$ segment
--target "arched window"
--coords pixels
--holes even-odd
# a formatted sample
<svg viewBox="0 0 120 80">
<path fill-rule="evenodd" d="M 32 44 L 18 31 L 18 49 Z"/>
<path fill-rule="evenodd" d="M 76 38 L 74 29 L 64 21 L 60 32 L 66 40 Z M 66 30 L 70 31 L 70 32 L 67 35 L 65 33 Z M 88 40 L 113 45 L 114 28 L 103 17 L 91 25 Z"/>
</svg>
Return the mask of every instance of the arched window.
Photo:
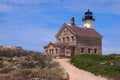
<svg viewBox="0 0 120 80">
<path fill-rule="evenodd" d="M 97 49 L 94 49 L 94 53 L 96 54 L 97 53 Z"/>
<path fill-rule="evenodd" d="M 88 53 L 91 53 L 91 49 L 89 47 L 88 49 Z"/>
</svg>

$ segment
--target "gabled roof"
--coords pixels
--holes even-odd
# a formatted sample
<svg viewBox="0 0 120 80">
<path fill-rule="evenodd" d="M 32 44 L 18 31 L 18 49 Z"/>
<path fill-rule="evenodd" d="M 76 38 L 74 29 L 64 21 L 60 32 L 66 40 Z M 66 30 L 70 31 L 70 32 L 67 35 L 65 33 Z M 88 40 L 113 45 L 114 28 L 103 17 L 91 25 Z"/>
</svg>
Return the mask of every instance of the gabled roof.
<svg viewBox="0 0 120 80">
<path fill-rule="evenodd" d="M 102 38 L 102 35 L 101 35 L 94 29 L 87 28 L 78 26 L 77 25 L 73 25 L 67 24 L 65 23 L 59 31 L 56 36 L 57 37 L 58 37 L 60 33 L 61 33 L 63 28 L 66 27 L 70 30 L 73 34 L 84 35 L 94 36 Z"/>
<path fill-rule="evenodd" d="M 43 47 L 46 48 L 50 46 L 50 45 L 55 46 L 56 44 L 57 43 L 49 42 L 50 43 L 46 46 Z"/>
<path fill-rule="evenodd" d="M 66 28 L 70 31 L 70 32 L 74 34 L 74 33 L 69 27 L 66 23 L 64 23 L 61 28 L 58 32 L 55 37 L 57 38 L 61 33 L 65 27 Z"/>
</svg>

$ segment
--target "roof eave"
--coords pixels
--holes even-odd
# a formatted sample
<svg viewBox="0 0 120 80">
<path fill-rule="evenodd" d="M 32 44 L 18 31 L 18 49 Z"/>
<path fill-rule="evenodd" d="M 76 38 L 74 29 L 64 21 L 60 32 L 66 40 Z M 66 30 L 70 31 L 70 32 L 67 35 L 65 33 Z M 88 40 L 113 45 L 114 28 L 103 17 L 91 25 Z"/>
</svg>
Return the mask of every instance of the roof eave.
<svg viewBox="0 0 120 80">
<path fill-rule="evenodd" d="M 60 29 L 55 36 L 57 38 L 59 35 L 61 31 L 64 27 L 66 24 L 65 22 Z"/>
</svg>

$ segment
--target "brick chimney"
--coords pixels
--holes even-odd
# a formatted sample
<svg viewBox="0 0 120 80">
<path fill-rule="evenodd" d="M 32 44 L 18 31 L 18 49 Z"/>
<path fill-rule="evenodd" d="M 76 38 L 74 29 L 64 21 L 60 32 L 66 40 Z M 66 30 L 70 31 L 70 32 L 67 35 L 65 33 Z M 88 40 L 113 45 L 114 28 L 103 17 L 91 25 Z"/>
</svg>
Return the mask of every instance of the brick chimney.
<svg viewBox="0 0 120 80">
<path fill-rule="evenodd" d="M 71 20 L 70 24 L 73 25 L 75 25 L 75 20 L 73 16 L 71 19 Z"/>
</svg>

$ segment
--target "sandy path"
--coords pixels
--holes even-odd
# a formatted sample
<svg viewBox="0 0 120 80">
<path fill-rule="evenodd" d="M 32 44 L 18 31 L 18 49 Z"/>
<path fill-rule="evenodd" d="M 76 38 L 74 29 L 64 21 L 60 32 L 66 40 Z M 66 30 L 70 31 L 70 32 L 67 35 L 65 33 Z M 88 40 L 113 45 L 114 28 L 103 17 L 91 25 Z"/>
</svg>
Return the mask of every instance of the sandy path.
<svg viewBox="0 0 120 80">
<path fill-rule="evenodd" d="M 60 64 L 68 73 L 70 77 L 70 80 L 106 80 L 108 79 L 98 76 L 94 76 L 96 75 L 92 74 L 91 73 L 77 68 L 72 65 L 68 62 L 70 60 L 68 59 L 56 59 Z"/>
</svg>

